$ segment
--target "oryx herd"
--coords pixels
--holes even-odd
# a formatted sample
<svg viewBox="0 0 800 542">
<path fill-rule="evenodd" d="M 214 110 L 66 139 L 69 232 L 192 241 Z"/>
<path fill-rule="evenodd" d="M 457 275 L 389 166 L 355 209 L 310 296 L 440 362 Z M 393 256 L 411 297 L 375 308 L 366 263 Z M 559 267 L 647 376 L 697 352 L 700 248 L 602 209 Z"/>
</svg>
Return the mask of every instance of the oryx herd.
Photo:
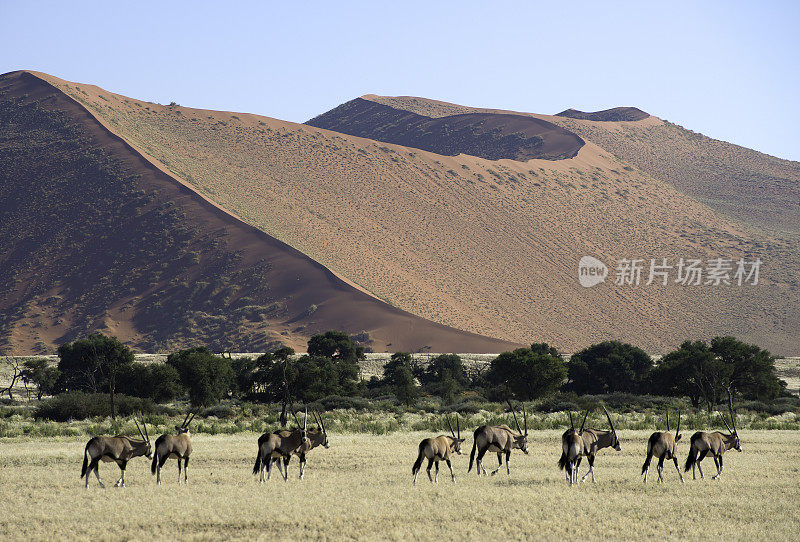
<svg viewBox="0 0 800 542">
<path fill-rule="evenodd" d="M 161 484 L 161 468 L 170 457 L 178 460 L 178 484 L 183 470 L 183 483 L 188 483 L 188 466 L 192 445 L 189 427 L 195 415 L 188 412 L 182 424 L 176 427 L 176 433 L 160 435 L 152 448 L 144 419 L 135 422 L 140 438 L 131 438 L 123 435 L 94 437 L 86 444 L 81 474 L 87 488 L 93 470 L 101 487 L 105 487 L 99 478 L 98 461 L 116 462 L 122 472 L 115 486 L 125 487 L 125 467 L 132 458 L 143 455 L 152 460 L 151 471 L 156 477 L 157 484 Z M 306 454 L 318 446 L 329 447 L 328 435 L 321 414 L 311 411 L 318 427 L 308 429 L 308 413 L 306 409 L 302 425 L 296 414 L 292 412 L 298 428 L 264 433 L 259 439 L 253 474 L 259 474 L 259 482 L 263 484 L 265 469 L 269 480 L 273 464 L 277 464 L 284 481 L 288 481 L 288 465 L 293 454 L 299 458 L 299 479 L 304 479 Z M 585 428 L 589 410 L 584 415 L 580 428 L 576 430 L 571 412 L 569 412 L 570 426 L 562 435 L 562 453 L 558 463 L 560 469 L 565 470 L 567 483 L 573 485 L 591 476 L 594 483 L 594 464 L 597 453 L 605 447 L 620 451 L 621 447 L 611 417 L 605 407 L 601 405 L 609 424 L 609 430 Z M 483 460 L 486 452 L 496 452 L 499 466 L 490 473 L 496 475 L 502 467 L 505 455 L 506 472 L 510 475 L 510 461 L 512 450 L 517 449 L 528 455 L 528 426 L 526 409 L 522 408 L 523 426 L 520 426 L 516 411 L 508 401 L 515 424 L 516 431 L 507 425 L 483 425 L 474 430 L 468 471 L 476 464 L 477 475 L 487 475 Z M 728 404 L 732 426 L 722 417 L 728 432 L 696 432 L 691 438 L 689 453 L 683 471 L 692 470 L 694 480 L 695 466 L 703 478 L 700 463 L 710 452 L 718 469 L 713 479 L 718 479 L 723 471 L 722 454 L 731 448 L 741 451 L 731 396 L 728 390 Z M 426 471 L 430 482 L 438 482 L 439 462 L 444 461 L 450 470 L 451 480 L 456 482 L 451 457 L 463 454 L 460 421 L 456 413 L 455 432 L 449 417 L 445 418 L 451 434 L 423 439 L 419 444 L 417 457 L 412 467 L 414 485 L 424 460 L 428 460 Z M 666 432 L 655 431 L 647 441 L 646 457 L 641 473 L 646 481 L 652 457 L 657 457 L 658 482 L 663 482 L 662 472 L 664 460 L 673 460 L 682 483 L 683 477 L 677 460 L 677 445 L 680 440 L 680 410 L 674 437 L 670 432 L 668 411 L 666 417 Z M 583 457 L 587 459 L 589 470 L 579 480 L 578 471 Z M 430 473 L 435 464 L 435 474 Z"/>
</svg>

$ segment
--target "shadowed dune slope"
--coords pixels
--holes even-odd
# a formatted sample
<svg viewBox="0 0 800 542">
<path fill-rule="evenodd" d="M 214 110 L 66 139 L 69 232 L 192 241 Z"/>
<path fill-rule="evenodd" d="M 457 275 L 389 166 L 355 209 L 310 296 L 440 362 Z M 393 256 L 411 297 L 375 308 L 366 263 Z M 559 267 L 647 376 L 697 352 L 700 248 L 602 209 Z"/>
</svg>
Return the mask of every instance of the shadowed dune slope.
<svg viewBox="0 0 800 542">
<path fill-rule="evenodd" d="M 135 347 L 150 351 L 204 343 L 218 349 L 260 351 L 280 343 L 302 348 L 312 333 L 334 328 L 361 335 L 364 342 L 380 352 L 386 348 L 416 351 L 421 349 L 495 352 L 510 348 L 515 344 L 463 332 L 413 316 L 352 287 L 297 250 L 230 215 L 160 170 L 99 123 L 80 105 L 49 84 L 28 72 L 14 72 L 0 76 L 0 209 L 0 348 L 6 353 L 46 352 L 62 342 L 96 330 L 115 334 Z"/>
<path fill-rule="evenodd" d="M 558 116 L 585 120 L 598 121 L 614 122 L 619 121 L 635 121 L 647 118 L 649 114 L 635 107 L 617 107 L 609 109 L 593 112 L 585 112 L 574 109 L 568 109 L 556 115 Z"/>
<path fill-rule="evenodd" d="M 339 276 L 399 308 L 431 321 L 517 343 L 546 341 L 568 352 L 604 339 L 622 339 L 659 353 L 687 339 L 732 334 L 782 353 L 792 351 L 800 325 L 796 263 L 784 265 L 797 250 L 791 243 L 746 229 L 589 141 L 571 159 L 491 160 L 465 154 L 450 156 L 255 115 L 151 104 L 89 86 L 38 74 L 84 106 L 86 111 L 162 171 L 233 216 L 306 254 Z M 674 265 L 679 258 L 762 258 L 765 263 L 758 287 L 700 285 L 689 287 L 657 281 L 647 286 L 647 268 L 639 286 L 612 284 L 616 258 L 670 258 Z M 577 264 L 583 254 L 598 257 L 611 267 L 607 282 L 585 289 L 577 281 Z M 450 104 L 446 115 L 442 104 L 419 100 L 419 114 L 431 117 L 496 111 L 464 110 Z M 662 121 L 651 117 L 638 121 L 602 125 L 659 125 Z M 543 115 L 546 122 L 590 122 Z"/>
<path fill-rule="evenodd" d="M 508 159 L 525 161 L 532 158 L 552 159 L 573 158 L 584 143 L 580 137 L 548 122 L 526 116 L 500 115 L 489 113 L 472 113 L 433 118 L 391 107 L 358 97 L 306 122 L 308 125 L 375 140 L 412 147 L 450 156 L 465 154 L 491 160 Z"/>
</svg>

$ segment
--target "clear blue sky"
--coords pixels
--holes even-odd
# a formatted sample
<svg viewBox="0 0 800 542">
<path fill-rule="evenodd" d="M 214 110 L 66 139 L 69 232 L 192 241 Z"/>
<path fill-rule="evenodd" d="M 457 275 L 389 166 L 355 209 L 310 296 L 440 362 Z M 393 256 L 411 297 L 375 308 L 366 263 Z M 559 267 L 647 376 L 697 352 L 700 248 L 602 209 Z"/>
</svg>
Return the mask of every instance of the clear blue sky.
<svg viewBox="0 0 800 542">
<path fill-rule="evenodd" d="M 213 109 L 249 112 L 300 122 L 364 93 L 424 96 L 463 104 L 552 114 L 570 107 L 589 111 L 630 104 L 696 131 L 785 158 L 800 159 L 800 8 L 796 2 L 629 2 L 392 2 L 128 2 L 51 2 L 0 0 L 0 73 L 24 68 L 44 71 L 68 80 L 96 84 L 109 90 L 145 100 Z"/>
</svg>

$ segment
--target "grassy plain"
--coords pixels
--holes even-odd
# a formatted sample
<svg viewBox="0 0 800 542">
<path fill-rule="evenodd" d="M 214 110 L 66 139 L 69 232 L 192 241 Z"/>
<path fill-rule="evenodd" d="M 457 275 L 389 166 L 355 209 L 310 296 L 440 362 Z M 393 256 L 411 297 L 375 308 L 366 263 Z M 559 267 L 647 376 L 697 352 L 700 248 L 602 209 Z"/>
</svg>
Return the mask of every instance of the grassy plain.
<svg viewBox="0 0 800 542">
<path fill-rule="evenodd" d="M 412 487 L 410 470 L 418 442 L 428 433 L 404 432 L 385 435 L 331 434 L 331 448 L 312 451 L 305 481 L 296 480 L 297 462 L 292 462 L 288 484 L 275 477 L 262 487 L 251 474 L 258 434 L 195 435 L 188 486 L 178 486 L 174 460 L 169 462 L 164 485 L 156 487 L 147 461 L 141 458 L 130 462 L 126 489 L 100 489 L 93 479 L 87 492 L 78 477 L 85 439 L 4 439 L 0 444 L 0 537 L 4 539 L 163 539 L 175 536 L 185 539 L 430 539 L 441 536 L 451 539 L 561 539 L 573 535 L 591 539 L 609 538 L 798 539 L 800 532 L 800 487 L 797 483 L 800 457 L 800 431 L 748 431 L 741 433 L 744 453 L 728 452 L 722 481 L 690 481 L 681 486 L 673 467 L 665 468 L 666 484 L 643 484 L 639 475 L 648 431 L 620 431 L 622 452 L 603 450 L 596 461 L 597 484 L 569 488 L 555 465 L 560 452 L 559 429 L 531 433 L 531 455 L 512 454 L 511 475 L 482 478 L 466 473 L 472 438 L 469 434 L 465 455 L 455 458 L 456 485 L 443 473 L 437 486 L 422 480 Z M 101 475 L 109 487 L 116 479 L 119 471 L 114 465 L 101 464 Z M 688 446 L 683 440 L 678 446 L 682 461 Z M 707 459 L 706 473 L 713 471 L 713 463 Z M 496 464 L 487 454 L 487 466 Z"/>
</svg>

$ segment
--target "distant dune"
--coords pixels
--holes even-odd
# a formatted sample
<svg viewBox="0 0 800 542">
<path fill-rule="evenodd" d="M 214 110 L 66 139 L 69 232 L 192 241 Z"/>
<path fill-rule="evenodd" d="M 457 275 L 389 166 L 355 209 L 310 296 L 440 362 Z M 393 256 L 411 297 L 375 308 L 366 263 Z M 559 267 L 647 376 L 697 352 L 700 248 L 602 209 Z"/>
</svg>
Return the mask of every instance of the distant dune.
<svg viewBox="0 0 800 542">
<path fill-rule="evenodd" d="M 651 137 L 652 150 L 634 141 L 615 144 L 661 157 L 672 147 L 688 161 L 697 153 L 692 139 L 653 116 L 636 121 L 599 122 L 536 114 L 470 108 L 421 98 L 365 96 L 361 99 L 433 119 L 458 115 L 522 116 L 556 125 L 585 141 L 573 157 L 558 159 L 489 159 L 460 152 L 449 155 L 250 114 L 213 111 L 149 103 L 36 73 L 60 91 L 29 103 L 24 88 L 1 98 L 9 119 L 30 115 L 38 121 L 3 123 L 0 136 L 14 165 L 4 180 L 3 209 L 19 209 L 1 233 L 8 239 L 0 258 L 9 303 L 0 329 L 9 344 L 45 348 L 90 329 L 109 329 L 137 344 L 165 348 L 174 344 L 228 340 L 227 350 L 261 350 L 263 342 L 300 344 L 313 330 L 337 326 L 363 335 L 377 351 L 407 350 L 487 352 L 543 340 L 569 352 L 604 339 L 623 339 L 657 354 L 687 339 L 733 334 L 779 352 L 792 352 L 800 326 L 797 248 L 790 240 L 721 212 L 647 170 L 618 156 L 587 133 L 622 139 L 636 134 L 669 133 L 681 144 Z M 762 258 L 765 263 L 760 285 L 752 288 L 665 285 L 615 286 L 612 278 L 590 290 L 577 283 L 577 263 L 582 255 L 594 255 L 612 266 L 617 258 Z M 92 121 L 123 146 L 141 165 L 115 173 L 104 166 L 106 142 L 85 131 Z M 52 186 L 47 173 L 57 167 L 72 172 L 62 187 L 36 204 L 29 187 Z M 448 121 L 439 125 L 442 149 L 461 149 Z M 148 189 L 139 168 L 156 170 L 165 177 Z M 280 253 L 298 259 L 291 266 L 271 255 Z M 498 339 L 492 340 L 434 325 L 430 322 Z M 342 115 L 337 129 L 349 130 L 350 117 Z M 58 105 L 68 97 L 77 110 L 70 112 Z M 66 126 L 79 132 L 57 143 Z M 251 231 L 254 249 L 238 240 Z M 413 126 L 403 125 L 399 132 L 414 135 Z M 390 124 L 370 124 L 389 134 Z M 82 170 L 95 168 L 82 185 Z M 84 156 L 95 157 L 86 164 L 73 162 Z M 481 346 L 453 345 L 471 339 Z M 31 253 L 34 260 L 17 270 Z M 509 136 L 501 127 L 498 140 Z"/>
<path fill-rule="evenodd" d="M 348 134 L 425 150 L 448 156 L 464 154 L 492 160 L 507 159 L 525 161 L 535 158 L 554 160 L 574 157 L 584 143 L 580 137 L 549 122 L 523 115 L 501 115 L 490 113 L 472 113 L 433 118 L 398 109 L 361 98 L 357 98 L 310 120 L 304 124 Z"/>
<path fill-rule="evenodd" d="M 615 122 L 622 121 L 626 122 L 642 120 L 650 116 L 649 114 L 635 107 L 617 107 L 609 109 L 593 112 L 585 112 L 574 109 L 568 109 L 557 114 L 557 116 L 586 120 L 609 122 Z"/>
</svg>

